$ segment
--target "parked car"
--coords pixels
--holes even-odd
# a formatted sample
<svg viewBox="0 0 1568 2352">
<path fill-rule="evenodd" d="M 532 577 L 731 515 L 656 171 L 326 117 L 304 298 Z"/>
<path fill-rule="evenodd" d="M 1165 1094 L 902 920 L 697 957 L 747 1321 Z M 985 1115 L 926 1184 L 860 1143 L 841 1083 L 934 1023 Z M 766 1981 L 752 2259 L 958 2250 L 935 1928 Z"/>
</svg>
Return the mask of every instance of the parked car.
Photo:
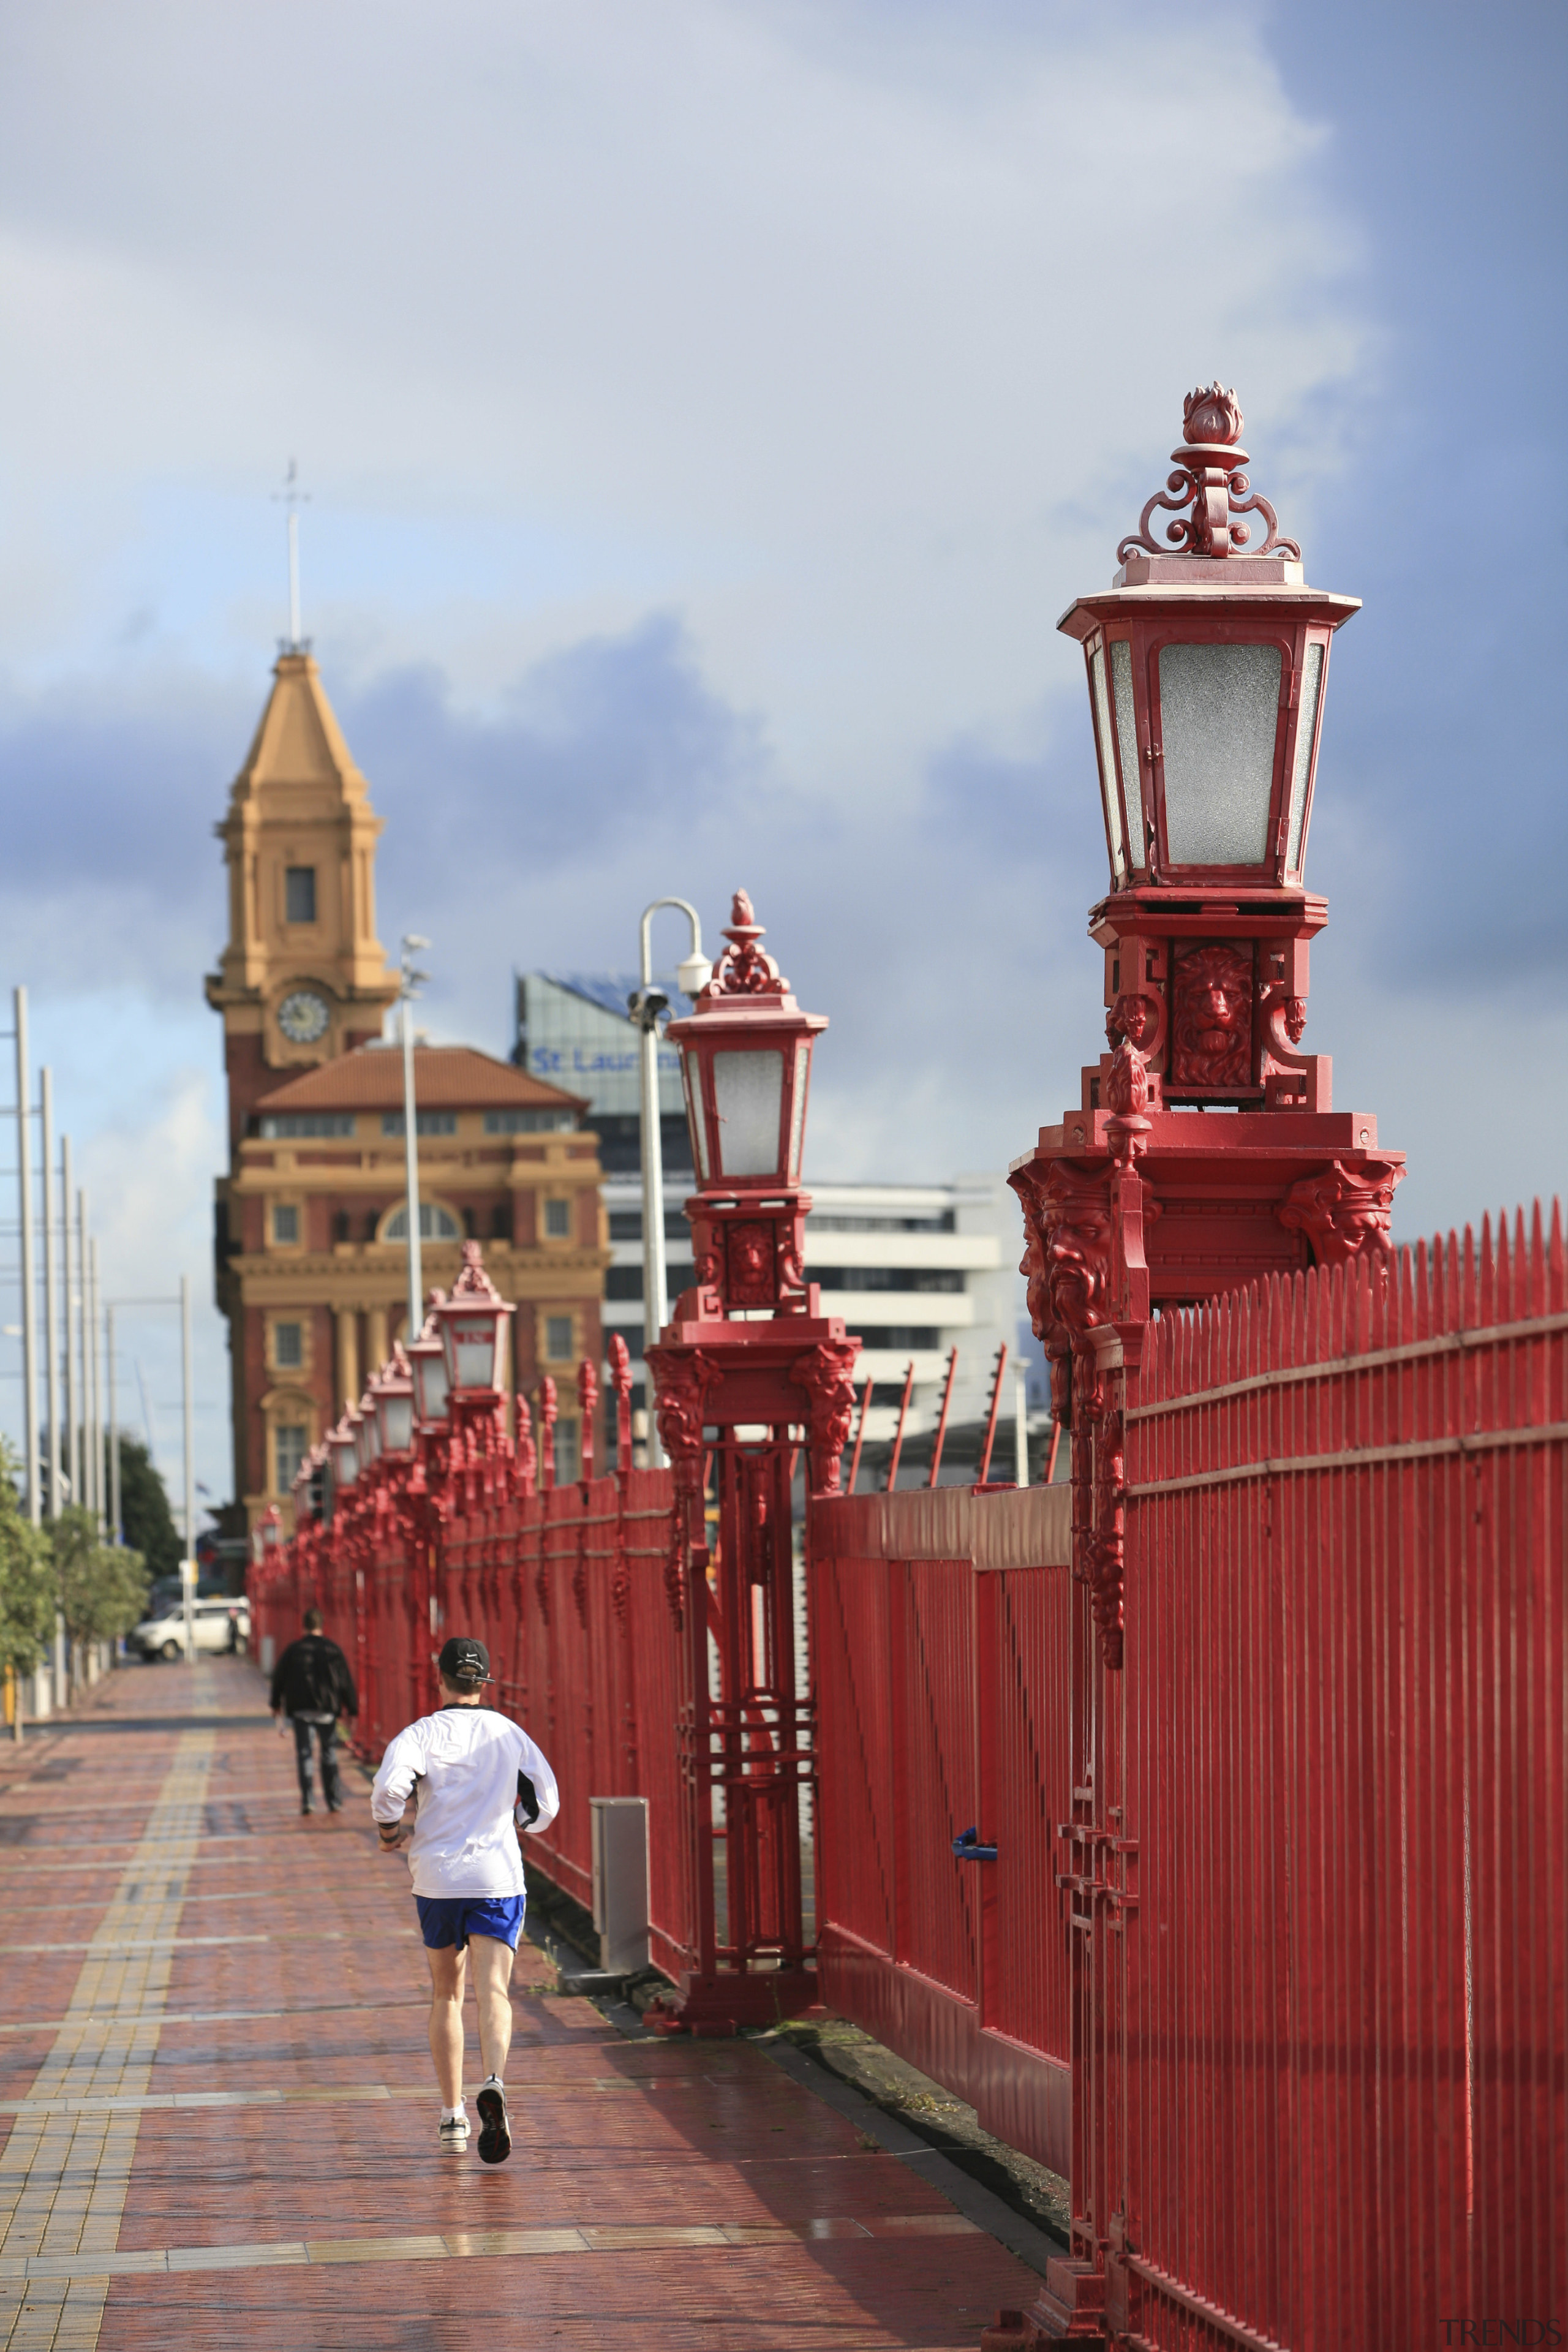
<svg viewBox="0 0 1568 2352">
<path fill-rule="evenodd" d="M 245 1651 L 248 1643 L 250 1629 L 247 1602 L 243 1596 L 197 1598 L 193 1604 L 193 1631 L 195 1648 L 202 1653 Z M 128 1645 L 145 1658 L 178 1659 L 184 1655 L 184 1632 L 183 1608 L 164 1606 L 159 1612 L 140 1622 L 127 1637 Z"/>
</svg>

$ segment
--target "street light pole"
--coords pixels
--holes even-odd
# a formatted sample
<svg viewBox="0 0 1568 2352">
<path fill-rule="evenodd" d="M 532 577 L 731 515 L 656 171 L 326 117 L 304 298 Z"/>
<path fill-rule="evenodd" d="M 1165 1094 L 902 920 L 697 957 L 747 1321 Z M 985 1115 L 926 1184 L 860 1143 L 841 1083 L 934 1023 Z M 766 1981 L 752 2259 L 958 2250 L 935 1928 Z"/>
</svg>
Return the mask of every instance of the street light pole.
<svg viewBox="0 0 1568 2352">
<path fill-rule="evenodd" d="M 104 1474 L 101 1372 L 100 1348 L 100 1290 L 98 1239 L 92 1235 L 88 1242 L 89 1362 L 88 1378 L 89 1457 L 89 1500 L 100 1537 L 104 1530 Z"/>
<path fill-rule="evenodd" d="M 52 1072 L 47 1065 L 40 1070 L 40 1097 L 45 1296 L 44 1387 L 48 1450 L 48 1513 L 51 1519 L 58 1517 L 61 1507 L 60 1416 L 58 1348 L 59 1324 L 53 1174 L 53 1115 Z"/>
<path fill-rule="evenodd" d="M 405 1181 L 407 1232 L 407 1345 L 418 1339 L 424 1325 L 424 1307 L 412 1004 L 420 986 L 429 975 L 414 968 L 413 956 L 429 946 L 427 939 L 410 933 L 403 938 L 400 963 L 400 991 L 405 1142 Z"/>
<path fill-rule="evenodd" d="M 115 1334 L 115 1309 L 112 1302 L 107 1308 L 106 1332 L 107 1385 L 109 1425 L 109 1498 L 111 1541 L 117 1546 L 123 1543 L 121 1504 L 121 1478 L 118 1427 Z"/>
<path fill-rule="evenodd" d="M 186 1664 L 195 1663 L 194 1600 L 195 1583 L 194 1444 L 192 1381 L 192 1334 L 189 1276 L 182 1274 L 180 1283 L 183 1402 L 183 1416 L 185 1559 L 183 1564 L 184 1646 Z"/>
<path fill-rule="evenodd" d="M 81 1501 L 81 1478 L 79 1429 L 79 1400 L 77 1374 L 77 1348 L 73 1315 L 79 1302 L 77 1287 L 80 1268 L 75 1265 L 72 1243 L 72 1157 L 69 1135 L 61 1138 L 59 1177 L 62 1227 L 62 1276 L 64 1290 L 64 1399 L 66 1454 L 70 1500 L 74 1506 Z"/>
<path fill-rule="evenodd" d="M 631 1015 L 640 1033 L 640 1149 L 643 1200 L 644 1351 L 658 1339 L 668 1318 L 668 1307 L 658 1055 L 659 1014 L 668 1010 L 668 997 L 651 984 L 651 919 L 663 907 L 684 911 L 690 925 L 690 950 L 677 973 L 683 992 L 693 998 L 710 978 L 711 967 L 702 954 L 700 919 L 693 906 L 680 898 L 663 898 L 646 908 L 640 920 L 640 987 L 630 1000 Z M 647 1466 L 661 1467 L 665 1459 L 653 1411 L 650 1386 L 645 1380 L 645 1397 L 648 1405 Z"/>
<path fill-rule="evenodd" d="M 37 1385 L 37 1345 L 33 1176 L 30 1150 L 30 1060 L 28 1045 L 27 991 L 19 985 L 14 989 L 16 1066 L 24 1376 L 24 1443 L 26 1451 L 27 1507 L 30 1524 L 38 1526 L 42 1514 Z"/>
</svg>

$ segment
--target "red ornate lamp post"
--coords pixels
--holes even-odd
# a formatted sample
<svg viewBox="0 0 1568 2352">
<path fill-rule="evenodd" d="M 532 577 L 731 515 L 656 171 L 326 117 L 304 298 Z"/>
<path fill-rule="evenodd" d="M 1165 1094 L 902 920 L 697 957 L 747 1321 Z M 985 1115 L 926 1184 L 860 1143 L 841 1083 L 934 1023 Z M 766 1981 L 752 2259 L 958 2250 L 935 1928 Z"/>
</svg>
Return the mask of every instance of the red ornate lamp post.
<svg viewBox="0 0 1568 2352">
<path fill-rule="evenodd" d="M 462 1438 L 466 1454 L 489 1456 L 501 1439 L 505 1389 L 506 1320 L 517 1310 L 503 1299 L 483 1267 L 480 1244 L 471 1240 L 463 1243 L 461 1269 L 450 1295 L 435 1297 L 430 1317 L 442 1347 L 446 1376 L 445 1404 L 455 1439 Z M 433 1400 L 432 1366 L 424 1371 L 425 1395 Z"/>
<path fill-rule="evenodd" d="M 661 1432 L 681 1504 L 667 1578 L 670 1606 L 688 1637 L 688 1673 L 679 1728 L 698 1793 L 693 1864 L 703 1906 L 698 1966 L 684 1977 L 671 2022 L 698 2027 L 764 2021 L 808 2004 L 816 1995 L 802 1933 L 798 1789 L 810 1762 L 802 1743 L 805 1711 L 795 1685 L 791 1472 L 804 1435 L 813 1490 L 835 1493 L 853 1407 L 852 1370 L 859 1348 L 839 1318 L 825 1318 L 803 1271 L 805 1221 L 811 1205 L 799 1179 L 812 1048 L 826 1020 L 801 1010 L 770 955 L 745 892 L 736 893 L 722 956 L 690 1013 L 666 1032 L 680 1050 L 699 1189 L 685 1205 L 692 1226 L 697 1283 L 677 1301 L 670 1325 L 646 1349 Z M 728 1916 L 721 1932 L 713 1902 L 713 1795 L 722 1790 Z M 709 1625 L 721 1654 L 721 1696 L 709 1696 Z M 719 1517 L 716 1553 L 708 1549 L 706 1495 L 710 1473 Z"/>
<path fill-rule="evenodd" d="M 1150 499 L 1109 590 L 1076 600 L 1058 625 L 1084 646 L 1106 834 L 1110 887 L 1090 910 L 1089 931 L 1104 955 L 1108 1052 L 1083 1071 L 1081 1098 L 1011 1171 L 1025 1212 L 1030 1316 L 1050 1361 L 1054 1414 L 1072 1434 L 1073 1574 L 1086 1592 L 1073 1709 L 1073 1807 L 1059 1883 L 1089 1933 L 1073 1936 L 1073 2252 L 1010 2344 L 1127 2329 L 1130 2231 L 1117 2119 L 1126 2095 L 1112 2019 L 1127 2015 L 1125 1914 L 1133 1902 L 1137 1822 L 1130 1818 L 1121 1747 L 1124 1643 L 1139 1638 L 1135 1606 L 1124 1622 L 1124 1413 L 1151 1316 L 1267 1276 L 1387 1252 L 1391 1202 L 1404 1159 L 1381 1148 L 1373 1113 L 1332 1108 L 1328 1057 L 1302 1055 L 1310 941 L 1327 921 L 1326 900 L 1307 891 L 1305 867 L 1331 646 L 1358 602 L 1308 587 L 1298 545 L 1280 537 L 1269 502 L 1249 492 L 1238 404 L 1217 383 L 1189 396 L 1167 490 Z M 1150 529 L 1160 510 L 1175 515 L 1160 543 Z M 1268 526 L 1256 554 L 1250 546 L 1249 514 Z"/>
<path fill-rule="evenodd" d="M 382 1458 L 411 1456 L 414 1441 L 414 1384 L 407 1356 L 400 1340 L 395 1344 L 393 1356 L 371 1382 L 378 1431 L 378 1456 Z"/>
<path fill-rule="evenodd" d="M 1387 1248 L 1391 1201 L 1404 1159 L 1380 1148 L 1373 1114 L 1331 1109 L 1330 1059 L 1296 1051 L 1305 1027 L 1310 941 L 1327 921 L 1327 901 L 1305 889 L 1304 870 L 1331 642 L 1359 602 L 1307 587 L 1299 547 L 1279 536 L 1272 507 L 1248 491 L 1239 406 L 1218 384 L 1190 395 L 1167 491 L 1151 499 L 1109 591 L 1078 599 L 1058 625 L 1085 646 L 1111 886 L 1089 913 L 1089 931 L 1104 954 L 1108 1052 L 1084 1071 L 1081 1100 L 1012 1170 L 1025 1208 L 1031 1320 L 1051 1363 L 1055 1415 L 1074 1432 L 1075 1523 L 1109 1660 L 1119 1659 L 1122 1623 L 1119 1484 L 1121 1370 L 1134 1368 L 1151 1312 L 1213 1296 L 1258 1277 Z M 1268 523 L 1262 549 L 1244 556 L 1247 513 Z M 1149 534 L 1159 509 L 1175 511 L 1165 552 Z"/>
</svg>

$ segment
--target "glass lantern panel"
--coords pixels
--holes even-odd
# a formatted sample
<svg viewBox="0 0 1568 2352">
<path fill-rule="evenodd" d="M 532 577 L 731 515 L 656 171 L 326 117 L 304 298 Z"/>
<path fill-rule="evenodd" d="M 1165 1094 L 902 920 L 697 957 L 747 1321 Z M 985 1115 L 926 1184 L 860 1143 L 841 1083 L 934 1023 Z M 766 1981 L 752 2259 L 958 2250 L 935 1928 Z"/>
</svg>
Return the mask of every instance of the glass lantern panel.
<svg viewBox="0 0 1568 2352">
<path fill-rule="evenodd" d="M 721 1174 L 725 1177 L 775 1176 L 778 1171 L 784 1071 L 783 1055 L 775 1047 L 716 1053 L 712 1057 L 714 1093 L 721 1131 Z"/>
<path fill-rule="evenodd" d="M 1129 827 L 1137 833 L 1142 822 L 1141 769 L 1138 750 L 1131 643 L 1126 639 L 1111 640 L 1110 650 L 1114 715 Z M 1129 844 L 1131 862 L 1135 865 L 1146 864 L 1141 837 Z"/>
<path fill-rule="evenodd" d="M 788 1181 L 798 1182 L 808 1081 L 809 1045 L 802 1039 L 795 1046 L 790 1137 L 787 1167 Z"/>
<path fill-rule="evenodd" d="M 1185 865 L 1262 866 L 1268 852 L 1268 825 L 1282 659 L 1278 645 L 1166 644 L 1159 652 L 1160 730 L 1163 745 L 1167 850 L 1172 863 Z"/>
<path fill-rule="evenodd" d="M 459 1390 L 487 1390 L 495 1387 L 496 1328 L 494 1320 L 489 1317 L 452 1322 L 451 1342 L 456 1369 L 455 1386 Z"/>
<path fill-rule="evenodd" d="M 1127 870 L 1126 849 L 1116 777 L 1110 708 L 1103 648 L 1097 646 L 1090 658 L 1093 702 L 1113 877 L 1120 880 Z"/>
<path fill-rule="evenodd" d="M 700 1181 L 706 1181 L 710 1175 L 706 1123 L 700 1113 L 700 1066 L 695 1055 L 689 1055 L 683 1047 L 681 1056 L 682 1075 L 686 1097 L 688 1119 Z"/>
<path fill-rule="evenodd" d="M 1291 776 L 1287 869 L 1299 875 L 1301 867 L 1302 841 L 1312 750 L 1321 689 L 1324 646 L 1313 642 L 1307 646 L 1300 696 L 1297 734 Z"/>
<path fill-rule="evenodd" d="M 384 1399 L 381 1408 L 384 1449 L 389 1452 L 406 1451 L 412 1444 L 413 1400 L 410 1395 L 397 1395 Z"/>
<path fill-rule="evenodd" d="M 422 1353 L 414 1357 L 416 1390 L 420 1419 L 427 1423 L 437 1422 L 446 1415 L 448 1397 L 448 1382 L 445 1355 L 432 1353 L 427 1356 Z"/>
</svg>

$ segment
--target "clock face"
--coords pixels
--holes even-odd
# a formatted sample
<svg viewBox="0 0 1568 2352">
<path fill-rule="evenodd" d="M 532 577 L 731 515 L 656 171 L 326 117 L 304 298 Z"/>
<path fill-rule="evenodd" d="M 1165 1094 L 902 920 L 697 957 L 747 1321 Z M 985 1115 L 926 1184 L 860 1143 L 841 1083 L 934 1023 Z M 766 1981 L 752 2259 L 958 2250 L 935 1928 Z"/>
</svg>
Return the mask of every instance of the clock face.
<svg viewBox="0 0 1568 2352">
<path fill-rule="evenodd" d="M 330 1018 L 330 1009 L 323 997 L 310 989 L 297 989 L 285 997 L 279 1007 L 278 1016 L 279 1027 L 289 1041 L 300 1045 L 314 1044 L 326 1033 Z"/>
</svg>

